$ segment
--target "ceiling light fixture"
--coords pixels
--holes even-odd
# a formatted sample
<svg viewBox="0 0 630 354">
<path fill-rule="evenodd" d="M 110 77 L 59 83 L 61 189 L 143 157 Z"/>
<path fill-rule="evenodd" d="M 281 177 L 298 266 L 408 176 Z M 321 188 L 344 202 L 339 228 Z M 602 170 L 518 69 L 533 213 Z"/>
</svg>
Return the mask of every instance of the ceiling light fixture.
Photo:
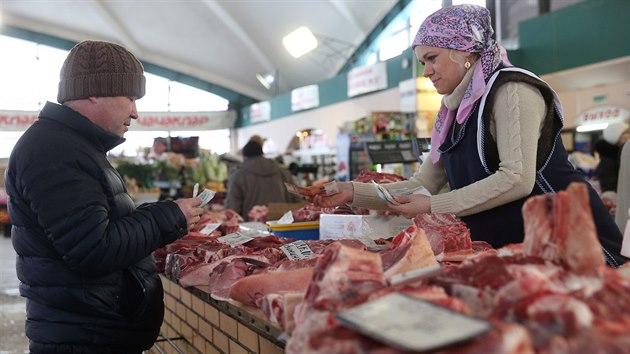
<svg viewBox="0 0 630 354">
<path fill-rule="evenodd" d="M 298 58 L 314 49 L 318 46 L 318 42 L 315 36 L 308 27 L 302 26 L 287 35 L 283 39 L 283 44 L 287 50 L 294 58 Z"/>
<path fill-rule="evenodd" d="M 256 77 L 261 84 L 267 89 L 269 90 L 275 80 L 275 76 L 274 75 L 269 73 L 270 74 L 256 74 Z"/>
</svg>

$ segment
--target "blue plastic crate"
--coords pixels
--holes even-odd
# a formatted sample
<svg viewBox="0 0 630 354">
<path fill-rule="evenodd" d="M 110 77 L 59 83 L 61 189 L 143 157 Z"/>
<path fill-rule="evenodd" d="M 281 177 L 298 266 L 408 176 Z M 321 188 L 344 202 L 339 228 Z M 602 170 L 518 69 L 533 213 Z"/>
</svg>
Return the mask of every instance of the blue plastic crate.
<svg viewBox="0 0 630 354">
<path fill-rule="evenodd" d="M 319 240 L 319 227 L 314 229 L 303 229 L 299 230 L 279 231 L 272 231 L 272 233 L 280 237 L 291 238 L 299 240 Z"/>
<path fill-rule="evenodd" d="M 280 225 L 276 224 L 276 221 L 268 221 L 267 224 L 269 230 L 274 234 L 280 237 L 291 238 L 299 240 L 319 240 L 319 221 L 304 222 L 300 222 L 289 224 L 282 224 Z"/>
</svg>

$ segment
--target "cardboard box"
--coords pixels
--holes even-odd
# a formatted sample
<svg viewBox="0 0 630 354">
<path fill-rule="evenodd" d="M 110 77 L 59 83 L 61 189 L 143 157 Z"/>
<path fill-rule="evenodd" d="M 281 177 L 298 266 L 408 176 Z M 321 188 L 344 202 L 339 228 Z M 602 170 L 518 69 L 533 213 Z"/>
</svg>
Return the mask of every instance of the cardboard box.
<svg viewBox="0 0 630 354">
<path fill-rule="evenodd" d="M 361 215 L 346 215 L 322 214 L 320 217 L 320 239 L 337 239 L 352 238 L 356 236 L 368 237 L 374 240 L 376 239 L 393 237 L 406 228 L 413 225 L 413 221 L 401 216 L 383 216 Z"/>
<path fill-rule="evenodd" d="M 277 220 L 281 218 L 286 212 L 290 210 L 292 211 L 297 210 L 309 203 L 305 200 L 304 202 L 290 203 L 269 203 L 268 208 L 267 220 Z"/>
</svg>

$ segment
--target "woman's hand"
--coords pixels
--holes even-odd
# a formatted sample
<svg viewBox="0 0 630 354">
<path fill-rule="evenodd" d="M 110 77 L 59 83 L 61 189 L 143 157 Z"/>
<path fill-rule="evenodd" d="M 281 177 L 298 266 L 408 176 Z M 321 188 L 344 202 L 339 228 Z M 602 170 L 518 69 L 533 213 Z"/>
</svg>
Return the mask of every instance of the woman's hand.
<svg viewBox="0 0 630 354">
<path fill-rule="evenodd" d="M 402 205 L 397 205 L 389 204 L 389 209 L 409 219 L 413 218 L 419 214 L 424 213 L 431 213 L 430 201 L 430 197 L 422 194 L 411 194 L 413 195 L 395 196 L 394 199 Z"/>
<path fill-rule="evenodd" d="M 324 196 L 320 194 L 315 195 L 312 201 L 316 206 L 323 207 L 334 207 L 348 203 L 353 202 L 354 190 L 352 183 L 348 182 L 336 182 L 339 191 L 340 192 L 329 196 Z"/>
<path fill-rule="evenodd" d="M 191 198 L 179 199 L 175 201 L 184 215 L 185 216 L 188 227 L 189 230 L 197 224 L 200 220 L 201 216 L 204 212 L 204 208 L 198 207 L 201 205 L 202 201 L 201 197 Z"/>
</svg>

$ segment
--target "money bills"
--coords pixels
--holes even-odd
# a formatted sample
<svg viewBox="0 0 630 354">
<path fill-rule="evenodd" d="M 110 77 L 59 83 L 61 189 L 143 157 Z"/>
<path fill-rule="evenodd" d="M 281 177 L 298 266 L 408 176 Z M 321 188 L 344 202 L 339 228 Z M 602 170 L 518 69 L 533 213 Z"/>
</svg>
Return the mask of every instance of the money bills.
<svg viewBox="0 0 630 354">
<path fill-rule="evenodd" d="M 209 189 L 204 189 L 199 195 L 199 196 L 202 200 L 202 202 L 200 206 L 198 207 L 203 207 L 207 205 L 213 198 L 215 196 L 216 192 Z"/>
<path fill-rule="evenodd" d="M 199 183 L 196 183 L 193 188 L 192 198 L 193 196 L 193 198 L 197 197 L 199 190 Z"/>
<path fill-rule="evenodd" d="M 384 187 L 382 185 L 378 184 L 372 180 L 372 184 L 375 185 L 378 194 L 380 198 L 393 205 L 400 205 L 400 203 L 394 199 L 393 195 Z"/>
</svg>

